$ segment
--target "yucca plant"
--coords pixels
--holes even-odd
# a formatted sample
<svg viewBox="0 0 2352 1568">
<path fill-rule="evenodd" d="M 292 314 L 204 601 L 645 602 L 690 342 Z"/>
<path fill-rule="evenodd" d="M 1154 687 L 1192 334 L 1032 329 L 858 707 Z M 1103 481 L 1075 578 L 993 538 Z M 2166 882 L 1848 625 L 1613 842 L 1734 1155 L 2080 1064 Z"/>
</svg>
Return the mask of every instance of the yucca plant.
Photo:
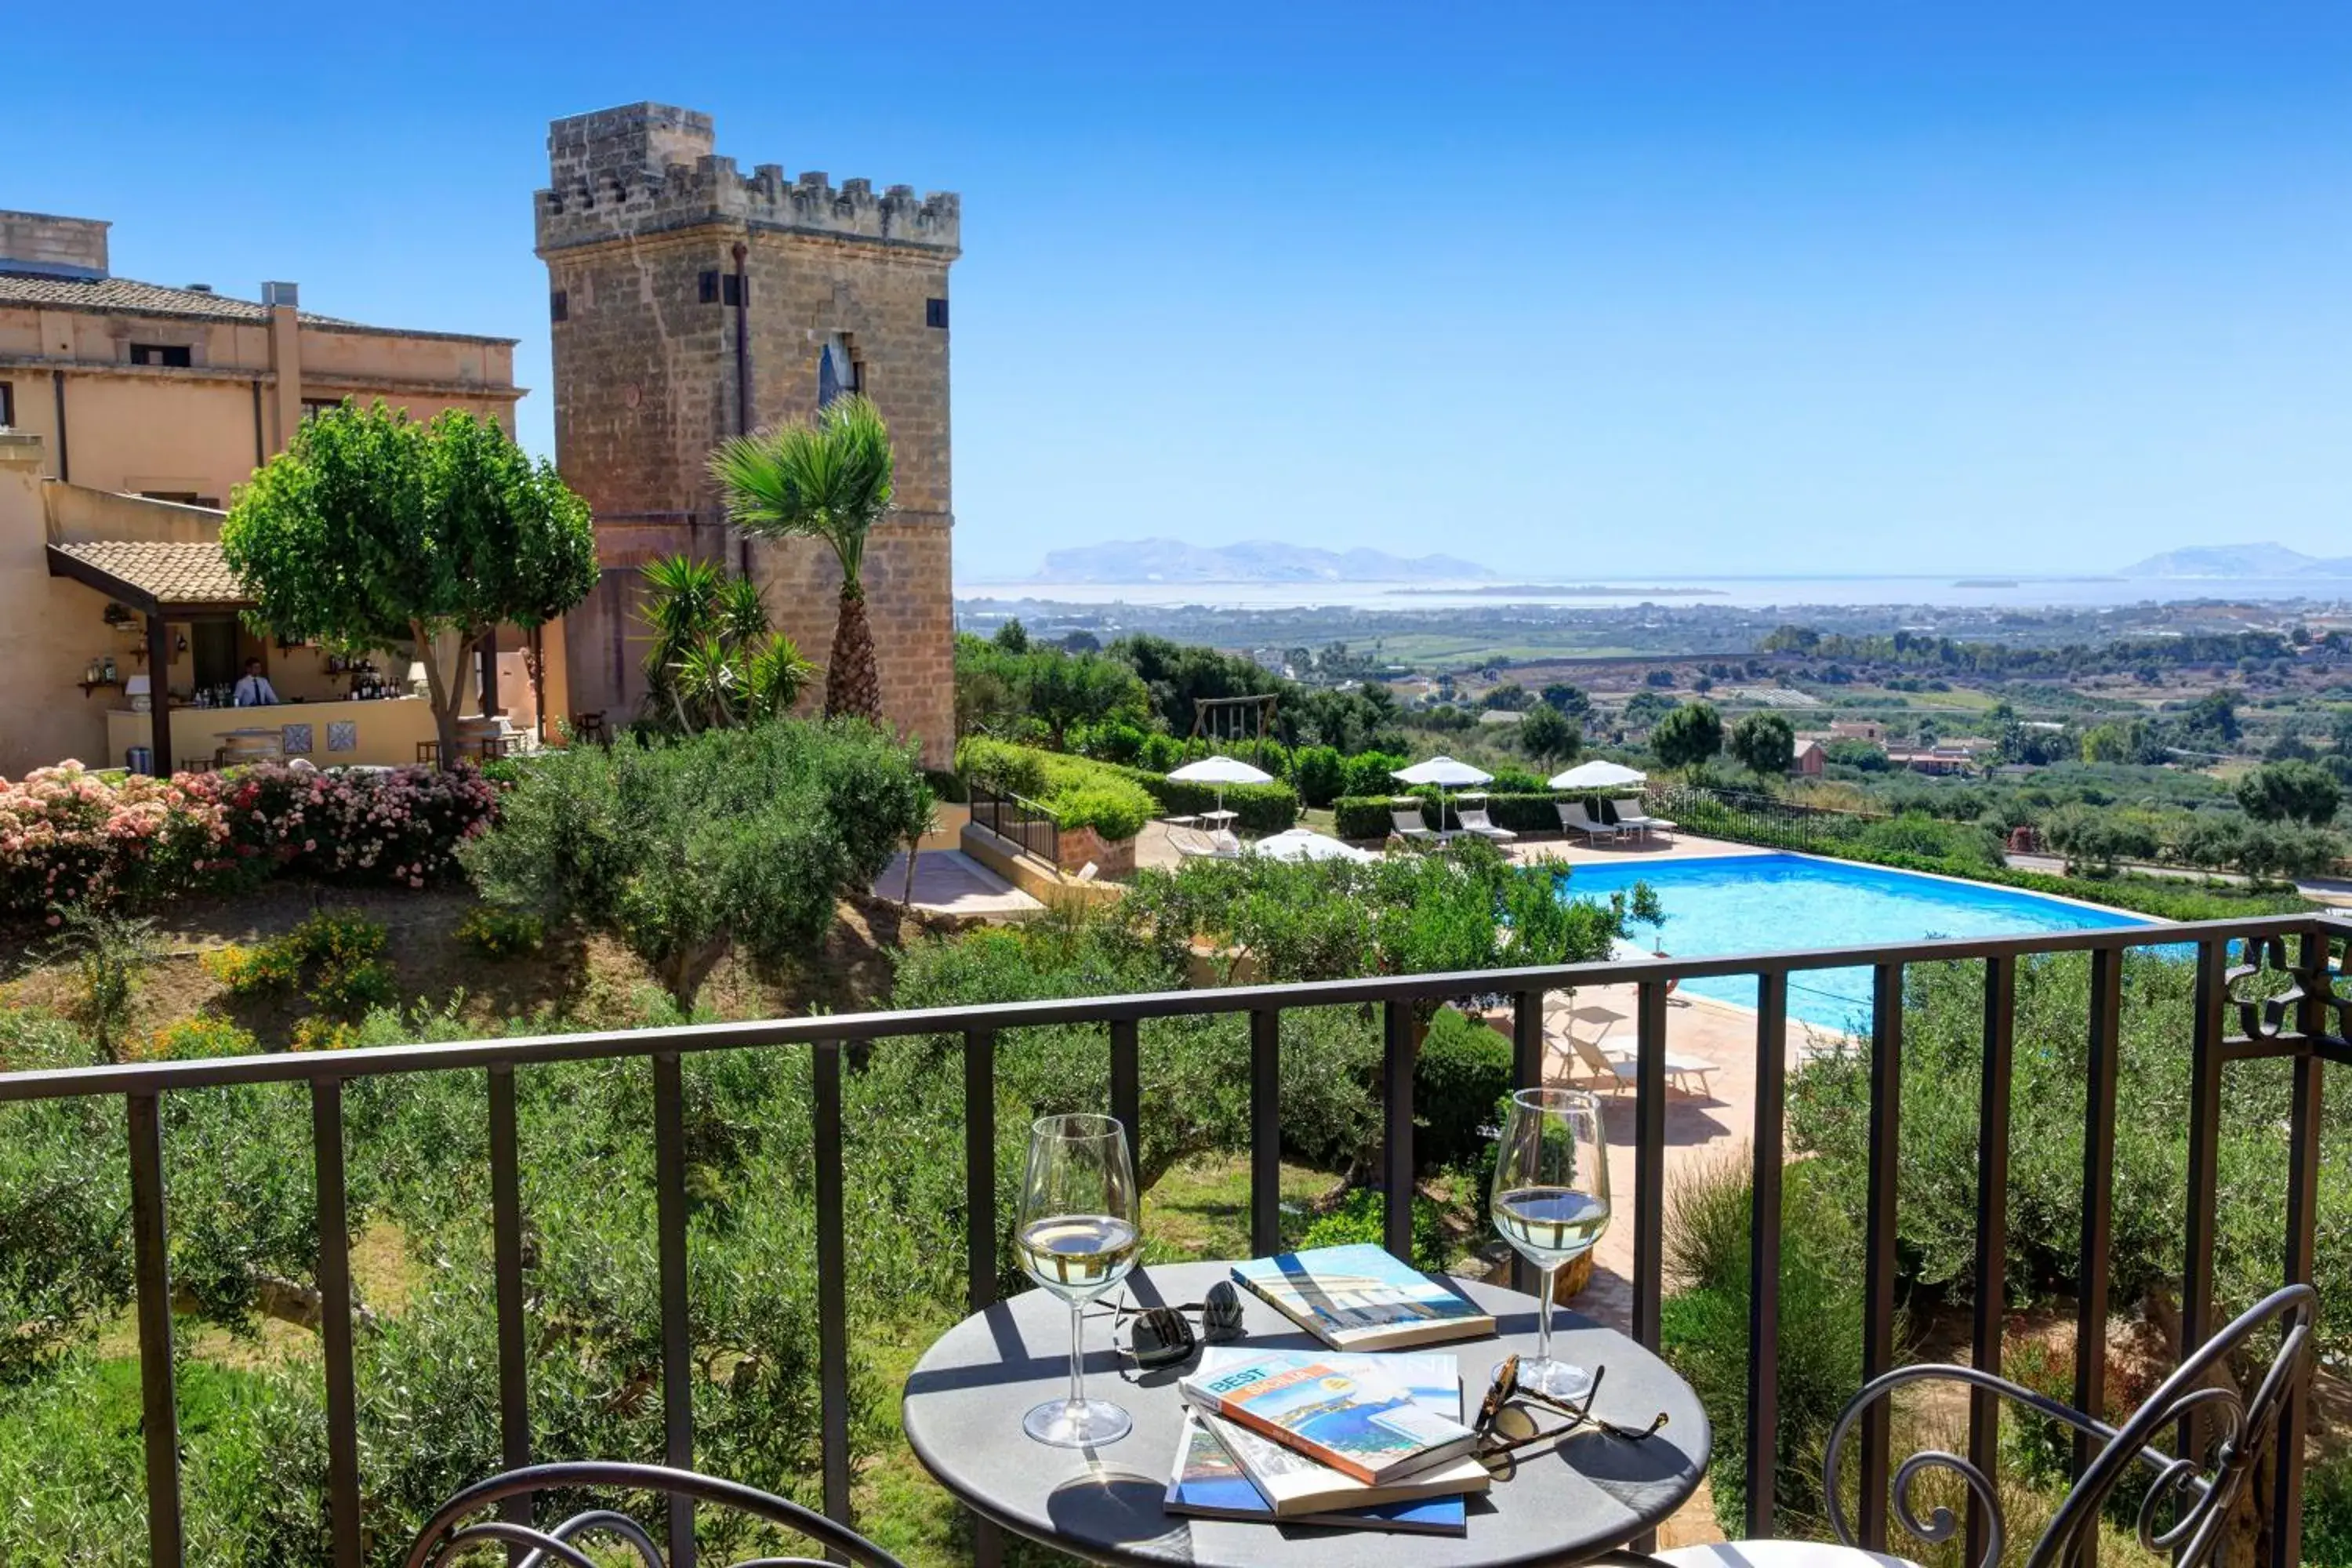
<svg viewBox="0 0 2352 1568">
<path fill-rule="evenodd" d="M 655 560 L 642 570 L 648 593 L 639 616 L 654 635 L 645 665 L 647 681 L 644 717 L 651 724 L 691 733 L 702 729 L 731 727 L 782 717 L 793 708 L 814 670 L 791 639 L 772 633 L 756 584 L 709 561 L 680 555 Z"/>
<path fill-rule="evenodd" d="M 869 399 L 851 395 L 827 405 L 810 424 L 788 426 L 732 438 L 712 452 L 709 468 L 725 494 L 731 519 L 749 534 L 763 538 L 803 537 L 823 540 L 837 557 L 842 574 L 836 627 L 826 673 L 825 713 L 881 720 L 878 677 L 862 579 L 863 554 L 871 531 L 892 509 L 894 459 L 887 427 Z"/>
</svg>

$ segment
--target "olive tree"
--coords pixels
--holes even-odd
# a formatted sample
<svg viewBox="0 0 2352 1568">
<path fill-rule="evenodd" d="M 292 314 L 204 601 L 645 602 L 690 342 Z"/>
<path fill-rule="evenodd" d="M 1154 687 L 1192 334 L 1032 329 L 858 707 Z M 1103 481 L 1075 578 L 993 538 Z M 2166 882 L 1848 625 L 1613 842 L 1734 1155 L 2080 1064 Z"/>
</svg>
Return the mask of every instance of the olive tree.
<svg viewBox="0 0 2352 1568">
<path fill-rule="evenodd" d="M 423 425 L 379 402 L 364 410 L 349 403 L 305 419 L 290 445 L 238 490 L 222 531 L 224 556 L 255 602 L 250 619 L 277 637 L 413 658 L 424 663 L 443 762 L 457 756 L 457 721 L 473 695 L 475 652 L 498 625 L 538 626 L 583 600 L 596 582 L 594 535 L 589 509 L 544 459 L 533 462 L 494 422 L 451 409 Z"/>
<path fill-rule="evenodd" d="M 1696 771 L 1722 750 L 1724 734 L 1720 716 L 1711 705 L 1703 702 L 1678 705 L 1658 721 L 1650 736 L 1650 748 L 1664 766 Z"/>
<path fill-rule="evenodd" d="M 1741 718 L 1732 729 L 1728 744 L 1732 755 L 1753 773 L 1769 777 L 1785 774 L 1794 763 L 1795 739 L 1792 726 L 1785 717 L 1774 712 L 1755 712 Z"/>
</svg>

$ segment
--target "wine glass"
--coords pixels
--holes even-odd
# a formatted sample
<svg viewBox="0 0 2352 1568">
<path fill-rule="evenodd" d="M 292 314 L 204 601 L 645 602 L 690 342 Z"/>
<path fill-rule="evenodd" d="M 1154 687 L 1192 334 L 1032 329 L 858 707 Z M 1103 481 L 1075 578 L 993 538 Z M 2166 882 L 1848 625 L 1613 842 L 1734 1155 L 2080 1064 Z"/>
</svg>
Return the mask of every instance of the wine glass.
<svg viewBox="0 0 2352 1568">
<path fill-rule="evenodd" d="M 1033 1125 L 1015 1245 L 1024 1271 L 1040 1286 L 1063 1299 L 1070 1306 L 1072 1343 L 1068 1397 L 1042 1404 L 1025 1414 L 1023 1429 L 1034 1440 L 1057 1447 L 1080 1447 L 1115 1441 L 1132 1429 L 1129 1413 L 1114 1403 L 1086 1398 L 1082 1384 L 1083 1307 L 1119 1283 L 1131 1271 L 1140 1249 L 1139 1198 L 1135 1173 L 1122 1123 L 1108 1116 L 1083 1113 L 1044 1117 Z"/>
<path fill-rule="evenodd" d="M 1560 1266 L 1590 1251 L 1608 1224 L 1611 1209 L 1605 1126 L 1600 1100 L 1589 1091 L 1531 1088 L 1515 1092 L 1499 1142 L 1491 1194 L 1491 1214 L 1499 1235 L 1541 1272 L 1538 1350 L 1535 1358 L 1519 1362 L 1519 1384 L 1559 1399 L 1579 1399 L 1593 1382 L 1587 1370 L 1554 1359 L 1551 1352 L 1554 1279 Z"/>
</svg>

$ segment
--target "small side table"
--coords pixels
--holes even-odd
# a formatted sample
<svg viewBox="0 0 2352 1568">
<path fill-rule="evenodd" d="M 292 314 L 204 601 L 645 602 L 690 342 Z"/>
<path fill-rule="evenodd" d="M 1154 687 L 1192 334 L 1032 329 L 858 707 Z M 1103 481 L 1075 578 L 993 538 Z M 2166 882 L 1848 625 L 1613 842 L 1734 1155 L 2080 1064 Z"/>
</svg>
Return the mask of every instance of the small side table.
<svg viewBox="0 0 2352 1568">
<path fill-rule="evenodd" d="M 1096 1563 L 1223 1568 L 1476 1568 L 1591 1563 L 1672 1515 L 1700 1484 L 1711 1454 L 1711 1428 L 1694 1390 L 1657 1357 L 1625 1335 L 1567 1310 L 1554 1317 L 1554 1353 L 1580 1365 L 1607 1368 L 1597 1415 L 1640 1425 L 1664 1410 L 1669 1424 L 1650 1439 L 1633 1443 L 1588 1429 L 1521 1457 L 1512 1475 L 1470 1502 L 1467 1532 L 1462 1538 L 1170 1516 L 1161 1508 L 1182 1420 L 1176 1369 L 1144 1373 L 1112 1349 L 1108 1319 L 1088 1321 L 1086 1368 L 1089 1394 L 1119 1403 L 1134 1420 L 1130 1435 L 1097 1450 L 1058 1449 L 1030 1441 L 1020 1429 L 1023 1412 L 1068 1387 L 1068 1312 L 1060 1300 L 1034 1289 L 964 1320 L 925 1352 L 905 1385 L 904 1430 L 919 1460 L 957 1499 L 1005 1529 Z M 1536 1300 L 1494 1285 L 1456 1280 L 1457 1287 L 1496 1318 L 1497 1336 L 1424 1347 L 1455 1354 L 1464 1378 L 1465 1416 L 1472 1415 L 1504 1352 L 1534 1353 Z M 1130 1276 L 1126 1291 L 1138 1303 L 1198 1301 L 1230 1265 L 1211 1263 L 1159 1266 Z M 1317 1351 L 1320 1344 L 1248 1291 L 1242 1292 L 1248 1346 Z"/>
</svg>

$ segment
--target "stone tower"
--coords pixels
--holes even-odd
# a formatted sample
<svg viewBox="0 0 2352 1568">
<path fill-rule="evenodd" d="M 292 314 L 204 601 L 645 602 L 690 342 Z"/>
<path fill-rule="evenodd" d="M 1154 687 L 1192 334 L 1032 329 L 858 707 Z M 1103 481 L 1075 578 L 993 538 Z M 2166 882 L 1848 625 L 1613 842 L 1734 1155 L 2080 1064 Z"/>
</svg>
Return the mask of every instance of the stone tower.
<svg viewBox="0 0 2352 1568">
<path fill-rule="evenodd" d="M 869 182 L 759 165 L 748 178 L 714 152 L 712 119 L 677 107 L 644 103 L 557 120 L 549 130 L 550 185 L 536 195 L 536 248 L 550 272 L 557 464 L 594 510 L 604 580 L 565 622 L 572 708 L 619 722 L 634 716 L 644 689 L 637 568 L 653 557 L 680 552 L 723 557 L 760 581 L 774 624 L 820 664 L 831 649 L 840 573 L 828 548 L 816 542 L 751 542 L 730 528 L 704 460 L 724 437 L 809 416 L 838 391 L 871 396 L 893 431 L 897 510 L 869 542 L 864 567 L 887 721 L 920 740 L 930 765 L 947 765 L 953 744 L 948 272 L 960 253 L 960 199 L 894 185 L 877 196 Z"/>
</svg>

